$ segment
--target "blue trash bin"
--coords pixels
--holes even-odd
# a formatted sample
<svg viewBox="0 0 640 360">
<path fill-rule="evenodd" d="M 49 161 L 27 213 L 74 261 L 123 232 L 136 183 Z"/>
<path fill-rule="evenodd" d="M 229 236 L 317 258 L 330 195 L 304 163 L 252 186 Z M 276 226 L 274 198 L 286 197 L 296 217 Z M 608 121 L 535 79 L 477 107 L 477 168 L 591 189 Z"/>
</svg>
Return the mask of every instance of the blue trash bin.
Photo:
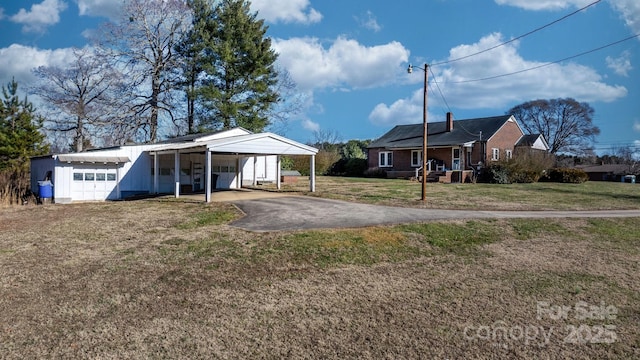
<svg viewBox="0 0 640 360">
<path fill-rule="evenodd" d="M 53 190 L 52 192 L 53 185 L 50 181 L 46 180 L 48 181 L 38 181 L 38 183 L 39 197 L 43 199 L 49 199 L 53 197 Z"/>
</svg>

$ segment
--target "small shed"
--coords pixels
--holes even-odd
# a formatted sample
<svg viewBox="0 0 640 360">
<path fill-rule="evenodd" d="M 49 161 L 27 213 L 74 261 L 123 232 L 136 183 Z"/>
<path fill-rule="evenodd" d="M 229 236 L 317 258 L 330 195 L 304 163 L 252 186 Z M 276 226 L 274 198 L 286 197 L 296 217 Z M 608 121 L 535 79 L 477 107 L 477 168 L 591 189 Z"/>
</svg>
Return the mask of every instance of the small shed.
<svg viewBox="0 0 640 360">
<path fill-rule="evenodd" d="M 296 183 L 301 175 L 299 171 L 295 170 L 283 170 L 281 173 L 281 182 L 286 183 Z"/>
</svg>

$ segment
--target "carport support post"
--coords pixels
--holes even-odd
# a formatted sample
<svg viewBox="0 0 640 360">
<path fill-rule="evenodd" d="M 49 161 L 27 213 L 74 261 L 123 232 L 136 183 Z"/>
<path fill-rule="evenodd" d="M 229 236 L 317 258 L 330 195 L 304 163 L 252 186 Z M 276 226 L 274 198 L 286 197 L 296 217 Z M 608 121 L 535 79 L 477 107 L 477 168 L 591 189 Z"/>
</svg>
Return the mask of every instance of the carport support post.
<svg viewBox="0 0 640 360">
<path fill-rule="evenodd" d="M 178 151 L 176 151 L 174 155 L 174 169 L 175 191 L 175 198 L 179 198 L 180 194 L 180 155 Z"/>
<path fill-rule="evenodd" d="M 256 156 L 254 156 L 253 159 L 254 160 L 253 165 L 253 181 L 252 185 L 255 186 L 257 186 L 257 165 L 258 157 Z"/>
<path fill-rule="evenodd" d="M 310 192 L 315 192 L 315 182 L 316 178 L 315 171 L 315 155 L 311 155 L 310 162 Z"/>
<path fill-rule="evenodd" d="M 159 190 L 159 155 L 156 151 L 154 154 L 154 177 L 153 190 L 155 194 L 158 194 Z"/>
<path fill-rule="evenodd" d="M 119 201 L 121 198 L 121 192 L 120 185 L 121 177 L 120 164 L 117 164 L 116 171 L 116 197 Z"/>
<path fill-rule="evenodd" d="M 277 155 L 276 168 L 276 181 L 277 189 L 280 190 L 281 188 L 281 156 L 279 155 Z"/>
<path fill-rule="evenodd" d="M 207 203 L 211 202 L 211 166 L 212 168 L 211 159 L 211 152 L 208 148 L 205 153 L 205 200 Z"/>
</svg>

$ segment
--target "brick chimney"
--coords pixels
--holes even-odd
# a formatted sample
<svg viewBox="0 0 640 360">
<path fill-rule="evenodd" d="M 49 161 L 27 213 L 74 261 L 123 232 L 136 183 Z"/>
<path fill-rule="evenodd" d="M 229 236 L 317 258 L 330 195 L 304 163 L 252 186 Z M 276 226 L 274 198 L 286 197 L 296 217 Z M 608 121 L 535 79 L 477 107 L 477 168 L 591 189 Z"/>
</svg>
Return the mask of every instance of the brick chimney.
<svg viewBox="0 0 640 360">
<path fill-rule="evenodd" d="M 451 132 L 453 129 L 453 116 L 451 112 L 447 112 L 446 117 L 446 130 L 447 132 Z"/>
</svg>

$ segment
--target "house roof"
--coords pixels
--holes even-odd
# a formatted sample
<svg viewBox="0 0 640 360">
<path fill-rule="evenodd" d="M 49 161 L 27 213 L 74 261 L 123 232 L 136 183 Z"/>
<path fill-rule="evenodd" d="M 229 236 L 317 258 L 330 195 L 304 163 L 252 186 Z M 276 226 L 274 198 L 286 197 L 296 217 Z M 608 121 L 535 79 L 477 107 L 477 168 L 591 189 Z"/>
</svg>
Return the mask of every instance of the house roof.
<svg viewBox="0 0 640 360">
<path fill-rule="evenodd" d="M 197 149 L 200 151 L 207 149 L 214 152 L 256 155 L 314 155 L 319 151 L 312 147 L 272 133 L 251 133 L 245 130 L 245 132 L 239 132 L 235 135 L 219 136 L 200 138 L 182 142 L 157 144 L 153 146 L 149 147 L 147 151 L 156 152 L 166 152 L 193 149 Z"/>
<path fill-rule="evenodd" d="M 433 147 L 440 146 L 463 145 L 472 142 L 489 139 L 492 136 L 512 117 L 510 114 L 501 116 L 456 120 L 455 119 L 452 131 L 446 132 L 446 122 L 442 122 L 428 123 L 427 130 L 428 135 L 427 138 L 428 146 Z M 402 125 L 396 126 L 381 137 L 370 144 L 367 148 L 387 148 L 391 149 L 414 148 L 418 148 L 422 146 L 423 123 L 418 124 Z"/>
<path fill-rule="evenodd" d="M 204 133 L 199 133 L 186 135 L 160 141 L 154 144 L 172 144 L 189 142 L 206 141 L 210 139 L 232 136 L 237 135 L 241 135 L 252 134 L 252 132 L 241 127 L 237 127 L 232 129 L 222 130 Z"/>
<path fill-rule="evenodd" d="M 542 134 L 527 134 L 523 135 L 517 143 L 516 146 L 526 147 L 543 150 L 549 150 L 549 146 L 546 140 Z"/>
<path fill-rule="evenodd" d="M 600 165 L 591 165 L 575 166 L 588 173 L 601 173 L 622 174 L 627 174 L 630 170 L 630 166 L 623 164 L 604 164 Z"/>
</svg>

